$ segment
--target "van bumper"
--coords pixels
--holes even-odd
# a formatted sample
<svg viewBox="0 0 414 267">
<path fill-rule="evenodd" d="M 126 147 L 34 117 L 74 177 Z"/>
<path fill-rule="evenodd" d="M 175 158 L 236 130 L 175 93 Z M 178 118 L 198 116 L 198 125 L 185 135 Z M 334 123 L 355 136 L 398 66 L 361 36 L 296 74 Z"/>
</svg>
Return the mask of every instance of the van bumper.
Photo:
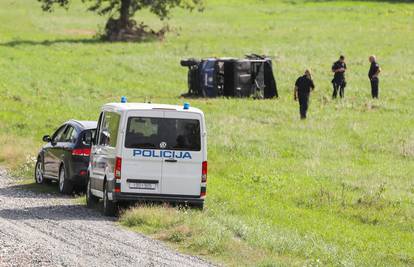
<svg viewBox="0 0 414 267">
<path fill-rule="evenodd" d="M 148 194 L 125 193 L 124 193 L 120 192 L 122 193 L 113 193 L 113 200 L 116 201 L 148 201 L 167 202 L 176 203 L 199 204 L 203 204 L 204 202 L 204 198 L 200 198 L 200 196 L 196 196 L 174 195 L 170 195 Z"/>
</svg>

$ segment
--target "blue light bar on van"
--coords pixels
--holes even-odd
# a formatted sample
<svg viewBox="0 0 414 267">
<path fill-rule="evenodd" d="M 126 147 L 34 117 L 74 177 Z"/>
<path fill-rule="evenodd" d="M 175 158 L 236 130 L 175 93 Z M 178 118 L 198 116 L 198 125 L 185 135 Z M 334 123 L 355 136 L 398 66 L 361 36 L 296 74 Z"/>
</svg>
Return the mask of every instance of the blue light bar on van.
<svg viewBox="0 0 414 267">
<path fill-rule="evenodd" d="M 127 103 L 127 97 L 126 96 L 122 96 L 121 99 L 121 103 Z"/>
<path fill-rule="evenodd" d="M 190 108 L 190 104 L 187 102 L 185 103 L 184 104 L 183 110 L 184 108 L 184 110 L 188 110 Z"/>
</svg>

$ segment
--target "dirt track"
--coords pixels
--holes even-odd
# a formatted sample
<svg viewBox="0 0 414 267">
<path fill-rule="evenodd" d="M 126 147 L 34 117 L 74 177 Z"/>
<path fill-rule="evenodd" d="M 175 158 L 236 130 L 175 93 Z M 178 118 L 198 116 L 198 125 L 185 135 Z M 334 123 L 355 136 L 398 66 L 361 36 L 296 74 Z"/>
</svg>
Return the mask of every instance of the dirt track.
<svg viewBox="0 0 414 267">
<path fill-rule="evenodd" d="M 15 180 L 8 177 L 4 171 L 0 170 L 0 266 L 205 266 L 210 264 L 195 257 L 180 254 L 166 247 L 161 243 L 145 236 L 128 231 L 115 225 L 115 220 L 103 217 L 98 210 L 93 210 L 74 204 L 72 198 L 51 194 L 45 194 L 35 193 L 15 184 Z"/>
</svg>

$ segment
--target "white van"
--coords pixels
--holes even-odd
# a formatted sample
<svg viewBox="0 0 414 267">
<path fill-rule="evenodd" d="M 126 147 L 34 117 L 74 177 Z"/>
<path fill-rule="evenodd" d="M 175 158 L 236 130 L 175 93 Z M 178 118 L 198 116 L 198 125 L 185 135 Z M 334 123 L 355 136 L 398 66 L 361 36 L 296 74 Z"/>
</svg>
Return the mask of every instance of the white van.
<svg viewBox="0 0 414 267">
<path fill-rule="evenodd" d="M 199 109 L 190 107 L 187 103 L 182 106 L 140 103 L 110 103 L 103 106 L 98 123 L 96 136 L 92 145 L 88 172 L 89 176 L 86 195 L 87 205 L 91 207 L 99 198 L 103 199 L 104 214 L 110 216 L 116 213 L 117 202 L 127 201 L 148 200 L 168 202 L 179 202 L 202 208 L 206 194 L 207 170 L 207 142 L 205 121 L 203 112 Z"/>
</svg>

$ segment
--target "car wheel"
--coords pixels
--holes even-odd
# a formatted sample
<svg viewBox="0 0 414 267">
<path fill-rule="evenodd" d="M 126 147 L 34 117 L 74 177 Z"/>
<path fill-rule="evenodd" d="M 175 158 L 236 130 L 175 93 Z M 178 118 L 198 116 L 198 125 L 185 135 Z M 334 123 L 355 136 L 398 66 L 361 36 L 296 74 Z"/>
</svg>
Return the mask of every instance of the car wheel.
<svg viewBox="0 0 414 267">
<path fill-rule="evenodd" d="M 104 189 L 103 200 L 103 214 L 106 216 L 112 217 L 116 215 L 117 208 L 116 203 L 109 199 L 108 196 L 108 186 L 106 182 Z"/>
<path fill-rule="evenodd" d="M 59 175 L 59 182 L 58 186 L 59 188 L 59 192 L 63 194 L 71 194 L 73 190 L 73 185 L 68 181 L 67 176 L 64 165 L 63 164 L 60 168 Z"/>
<path fill-rule="evenodd" d="M 44 172 L 43 163 L 40 158 L 39 158 L 36 163 L 35 168 L 35 181 L 37 184 L 41 184 L 45 183 Z"/>
<path fill-rule="evenodd" d="M 92 194 L 91 189 L 91 182 L 89 177 L 88 180 L 86 192 L 86 201 L 87 207 L 91 208 L 94 207 L 99 200 L 97 197 Z"/>
</svg>

